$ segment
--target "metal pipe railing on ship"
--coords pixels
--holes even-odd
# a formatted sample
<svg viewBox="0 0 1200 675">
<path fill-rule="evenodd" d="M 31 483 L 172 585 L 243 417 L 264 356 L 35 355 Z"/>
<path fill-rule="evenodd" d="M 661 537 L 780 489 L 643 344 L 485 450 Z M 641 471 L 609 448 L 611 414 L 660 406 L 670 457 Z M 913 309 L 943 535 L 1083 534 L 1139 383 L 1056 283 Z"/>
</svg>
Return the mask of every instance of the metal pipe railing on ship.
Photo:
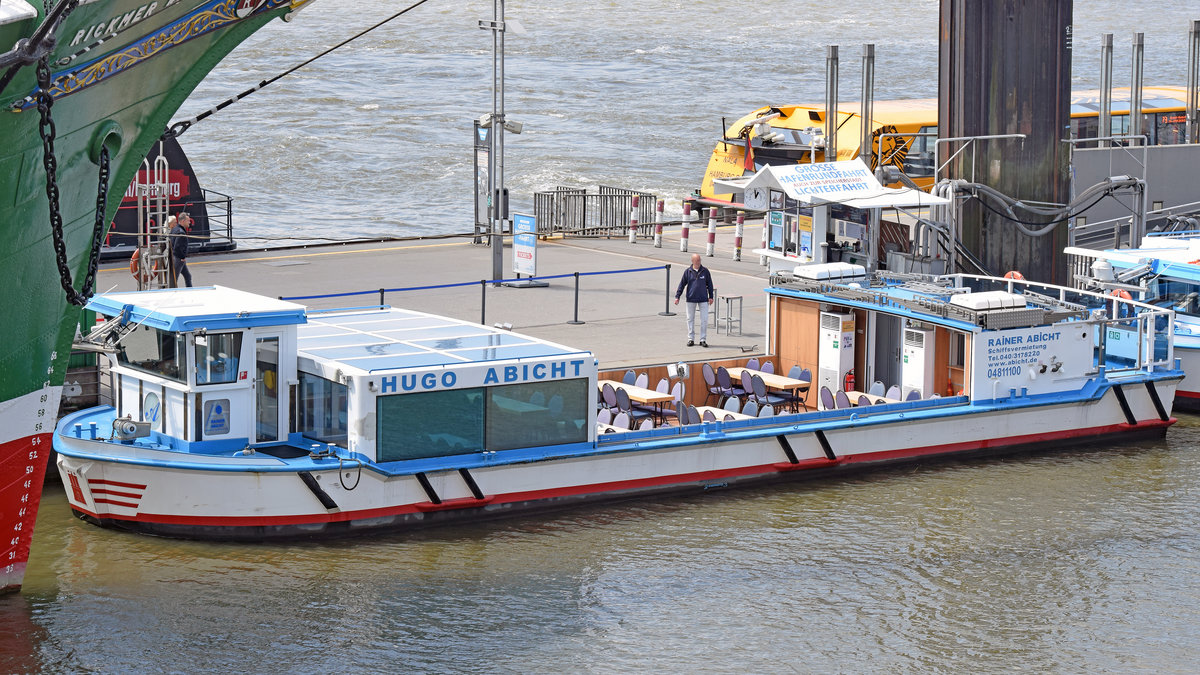
<svg viewBox="0 0 1200 675">
<path fill-rule="evenodd" d="M 675 316 L 670 310 L 671 291 L 670 264 L 658 265 L 660 266 L 584 272 L 575 272 L 562 274 L 501 279 L 497 279 L 441 284 L 378 289 L 298 296 L 277 296 L 280 301 L 296 301 L 360 296 L 378 294 L 380 307 L 386 304 L 386 294 L 391 293 L 457 288 L 479 285 L 481 289 L 481 308 L 480 323 L 486 325 L 486 305 L 487 289 L 489 285 L 497 286 L 508 283 L 535 281 L 546 281 L 555 279 L 574 278 L 575 284 L 573 320 L 567 321 L 568 324 L 584 324 L 579 319 L 579 301 L 580 277 L 635 273 L 661 270 L 665 271 L 666 284 L 665 309 L 658 315 L 665 316 Z"/>
</svg>

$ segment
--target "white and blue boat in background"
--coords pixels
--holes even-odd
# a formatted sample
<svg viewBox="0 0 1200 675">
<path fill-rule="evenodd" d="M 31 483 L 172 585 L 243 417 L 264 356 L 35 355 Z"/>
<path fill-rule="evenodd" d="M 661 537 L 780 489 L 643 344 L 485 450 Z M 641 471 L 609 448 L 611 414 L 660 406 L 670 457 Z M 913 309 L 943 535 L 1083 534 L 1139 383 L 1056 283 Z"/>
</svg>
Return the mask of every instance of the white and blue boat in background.
<svg viewBox="0 0 1200 675">
<path fill-rule="evenodd" d="M 1137 299 L 1175 312 L 1175 353 L 1186 375 L 1177 392 L 1177 409 L 1200 413 L 1200 232 L 1190 230 L 1148 233 L 1138 247 L 1100 250 L 1081 247 L 1068 247 L 1065 251 L 1074 278 L 1081 287 Z"/>
<path fill-rule="evenodd" d="M 644 430 L 602 433 L 596 422 L 600 370 L 592 353 L 478 324 L 390 307 L 323 311 L 218 287 L 97 295 L 88 306 L 110 318 L 89 337 L 110 350 L 113 405 L 83 410 L 60 420 L 54 442 L 70 507 L 88 522 L 158 535 L 247 541 L 343 535 L 454 521 L 472 521 L 598 501 L 803 478 L 930 457 L 988 454 L 1166 433 L 1180 373 L 1173 357 L 1172 311 L 1136 301 L 1024 281 L 968 276 L 868 275 L 858 266 L 830 262 L 773 275 L 768 292 L 768 359 L 785 371 L 795 364 L 818 374 L 800 412 L 694 423 L 688 406 L 702 404 L 707 388 L 692 386 L 678 407 L 683 421 Z M 898 358 L 903 344 L 902 376 L 908 400 L 815 411 L 820 383 L 841 382 L 845 369 Z M 1134 340 L 1107 340 L 1110 330 L 1133 331 Z M 697 372 L 672 364 L 671 372 L 692 381 Z"/>
</svg>

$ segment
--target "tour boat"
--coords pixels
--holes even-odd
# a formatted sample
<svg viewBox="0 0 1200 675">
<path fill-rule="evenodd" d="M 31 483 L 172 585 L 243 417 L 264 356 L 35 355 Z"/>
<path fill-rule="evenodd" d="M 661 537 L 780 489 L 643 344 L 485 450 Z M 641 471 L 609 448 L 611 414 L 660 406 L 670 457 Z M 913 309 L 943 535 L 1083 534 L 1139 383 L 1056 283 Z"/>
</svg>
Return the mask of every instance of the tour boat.
<svg viewBox="0 0 1200 675">
<path fill-rule="evenodd" d="M 1176 354 L 1186 375 L 1177 388 L 1177 405 L 1180 410 L 1200 412 L 1200 291 L 1200 231 L 1150 233 L 1135 248 L 1099 250 L 1077 247 L 1065 249 L 1075 279 L 1091 287 L 1108 293 L 1132 297 L 1153 305 L 1173 310 L 1176 318 L 1174 325 Z"/>
<path fill-rule="evenodd" d="M 220 287 L 104 294 L 93 297 L 88 306 L 108 318 L 88 339 L 110 351 L 113 404 L 68 414 L 57 426 L 53 442 L 71 510 L 91 523 L 161 536 L 241 541 L 326 537 L 486 519 L 606 500 L 657 496 L 819 476 L 928 458 L 978 455 L 1165 434 L 1181 373 L 1173 356 L 1173 312 L 1131 299 L 1014 279 L 874 273 L 848 263 L 823 263 L 772 273 L 768 289 L 768 363 L 789 375 L 774 393 L 751 386 L 757 407 L 772 412 L 750 417 L 737 401 L 702 419 L 695 411 L 709 397 L 739 390 L 709 391 L 700 364 L 658 364 L 645 370 L 676 391 L 662 409 L 642 408 L 653 421 L 635 430 L 607 421 L 605 386 L 643 390 L 603 371 L 591 352 L 467 321 L 389 307 L 321 310 Z M 889 372 L 896 378 L 846 397 L 851 372 Z M 748 366 L 727 362 L 727 373 Z"/>
<path fill-rule="evenodd" d="M 192 90 L 231 50 L 270 20 L 298 10 L 309 0 L 201 0 L 197 2 L 92 0 L 45 2 L 3 0 L 0 4 L 0 96 L 6 109 L 0 126 L 0 282 L 8 299 L 1 307 L 8 318 L 0 336 L 0 502 L 0 592 L 18 589 L 24 577 L 53 427 L 73 339 L 82 315 L 78 305 L 90 295 L 105 231 L 144 158 Z"/>
</svg>

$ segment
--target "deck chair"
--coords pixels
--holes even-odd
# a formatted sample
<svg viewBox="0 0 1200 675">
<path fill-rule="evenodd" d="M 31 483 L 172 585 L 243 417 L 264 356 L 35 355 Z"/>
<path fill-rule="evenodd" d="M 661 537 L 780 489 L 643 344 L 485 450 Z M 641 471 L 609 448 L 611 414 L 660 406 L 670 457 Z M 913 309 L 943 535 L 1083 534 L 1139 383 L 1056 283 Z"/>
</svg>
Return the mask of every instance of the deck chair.
<svg viewBox="0 0 1200 675">
<path fill-rule="evenodd" d="M 738 399 L 730 397 L 725 402 L 723 409 L 730 412 L 739 412 L 739 403 Z"/>
<path fill-rule="evenodd" d="M 716 396 L 719 402 L 722 395 L 721 388 L 718 382 L 716 373 L 710 364 L 706 362 L 702 364 L 702 371 L 705 382 L 708 389 L 708 394 L 705 399 L 705 405 L 710 397 Z"/>
<path fill-rule="evenodd" d="M 753 401 L 747 401 L 744 406 L 741 412 L 745 415 L 752 417 L 756 416 L 758 412 L 758 405 Z"/>
<path fill-rule="evenodd" d="M 656 385 L 655 390 L 660 393 L 668 393 L 670 390 L 670 383 L 669 379 L 665 378 L 661 378 Z"/>
<path fill-rule="evenodd" d="M 611 425 L 613 420 L 613 415 L 611 411 L 607 409 L 603 409 L 597 413 L 596 420 L 597 424 L 607 425 Z"/>
<path fill-rule="evenodd" d="M 846 409 L 852 407 L 849 401 L 849 399 L 845 392 L 840 389 L 834 394 L 835 404 L 838 409 Z"/>
<path fill-rule="evenodd" d="M 637 375 L 635 379 L 634 385 L 641 388 L 648 388 L 648 374 L 644 372 Z"/>
<path fill-rule="evenodd" d="M 636 380 L 636 372 L 632 369 L 628 369 L 624 374 L 622 379 L 623 383 L 628 384 L 634 384 Z"/>
<path fill-rule="evenodd" d="M 857 406 L 859 407 L 863 407 L 872 405 L 872 402 L 869 396 L 863 394 L 858 397 Z"/>
<path fill-rule="evenodd" d="M 897 385 L 893 385 L 886 391 L 885 398 L 898 400 L 902 398 L 901 393 L 901 388 Z"/>
<path fill-rule="evenodd" d="M 724 366 L 719 366 L 716 372 L 718 385 L 720 389 L 720 395 L 728 397 L 733 397 L 740 398 L 747 393 L 744 388 L 735 386 L 728 371 Z"/>
<path fill-rule="evenodd" d="M 752 370 L 759 370 L 760 363 L 758 358 L 750 358 L 747 362 L 745 367 Z"/>
<path fill-rule="evenodd" d="M 654 424 L 652 419 L 648 418 L 643 420 L 640 426 L 639 425 L 639 430 L 649 430 L 654 428 Z"/>
<path fill-rule="evenodd" d="M 604 407 L 615 413 L 618 409 L 616 392 L 611 383 L 606 381 L 602 388 L 602 398 Z"/>
<path fill-rule="evenodd" d="M 920 400 L 922 397 L 920 390 L 913 389 L 907 395 L 904 400 L 909 401 Z"/>
<path fill-rule="evenodd" d="M 784 397 L 768 393 L 763 379 L 758 375 L 753 375 L 751 379 L 753 389 L 754 399 L 760 406 L 767 405 L 773 406 L 782 404 L 788 401 Z"/>
<path fill-rule="evenodd" d="M 623 412 L 619 412 L 613 419 L 612 426 L 622 429 L 630 429 L 630 419 L 627 413 Z"/>
<path fill-rule="evenodd" d="M 884 395 L 886 388 L 883 382 L 876 380 L 871 385 L 867 392 L 870 396 L 874 396 L 876 397 Z"/>
<path fill-rule="evenodd" d="M 774 416 L 774 408 L 769 405 L 764 405 L 759 409 L 757 416 L 759 418 L 766 418 Z"/>
<path fill-rule="evenodd" d="M 687 424 L 698 424 L 702 423 L 702 419 L 695 406 L 689 405 L 685 408 L 688 418 Z"/>
<path fill-rule="evenodd" d="M 770 361 L 764 361 L 761 365 L 759 371 L 770 374 L 774 374 L 774 363 Z"/>
<path fill-rule="evenodd" d="M 706 410 L 702 416 L 702 420 L 706 422 L 709 421 L 716 421 L 716 417 L 715 413 L 711 410 Z"/>
<path fill-rule="evenodd" d="M 821 410 L 828 410 L 835 409 L 835 402 L 833 394 L 828 388 L 827 386 L 822 385 L 819 392 Z"/>
<path fill-rule="evenodd" d="M 617 389 L 616 393 L 619 411 L 626 413 L 633 422 L 637 424 L 640 420 L 653 416 L 653 411 L 638 407 L 633 405 L 627 393 L 624 389 Z"/>
</svg>

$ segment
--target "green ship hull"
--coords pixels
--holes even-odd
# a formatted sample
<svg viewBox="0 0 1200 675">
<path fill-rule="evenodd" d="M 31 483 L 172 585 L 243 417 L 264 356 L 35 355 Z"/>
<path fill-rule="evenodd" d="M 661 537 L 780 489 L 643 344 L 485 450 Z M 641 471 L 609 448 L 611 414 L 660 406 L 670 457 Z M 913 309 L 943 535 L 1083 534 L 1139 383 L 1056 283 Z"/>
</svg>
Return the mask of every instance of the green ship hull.
<svg viewBox="0 0 1200 675">
<path fill-rule="evenodd" d="M 53 145 L 66 266 L 57 263 L 44 163 L 44 125 L 37 104 L 37 64 L 18 66 L 0 94 L 0 172 L 0 293 L 4 298 L 4 320 L 0 325 L 0 592 L 19 589 L 25 571 L 50 443 L 71 345 L 81 317 L 80 309 L 68 301 L 62 283 L 62 270 L 69 272 L 75 289 L 80 289 L 91 260 L 99 190 L 101 147 L 108 149 L 110 175 L 102 223 L 110 223 L 143 158 L 192 90 L 231 50 L 268 22 L 304 4 L 287 0 L 214 0 L 200 3 L 179 1 L 97 0 L 76 6 L 61 22 L 49 58 Z M 33 37 L 49 11 L 14 0 L 0 4 L 0 46 Z M 10 69 L 0 67 L 0 79 Z"/>
</svg>

